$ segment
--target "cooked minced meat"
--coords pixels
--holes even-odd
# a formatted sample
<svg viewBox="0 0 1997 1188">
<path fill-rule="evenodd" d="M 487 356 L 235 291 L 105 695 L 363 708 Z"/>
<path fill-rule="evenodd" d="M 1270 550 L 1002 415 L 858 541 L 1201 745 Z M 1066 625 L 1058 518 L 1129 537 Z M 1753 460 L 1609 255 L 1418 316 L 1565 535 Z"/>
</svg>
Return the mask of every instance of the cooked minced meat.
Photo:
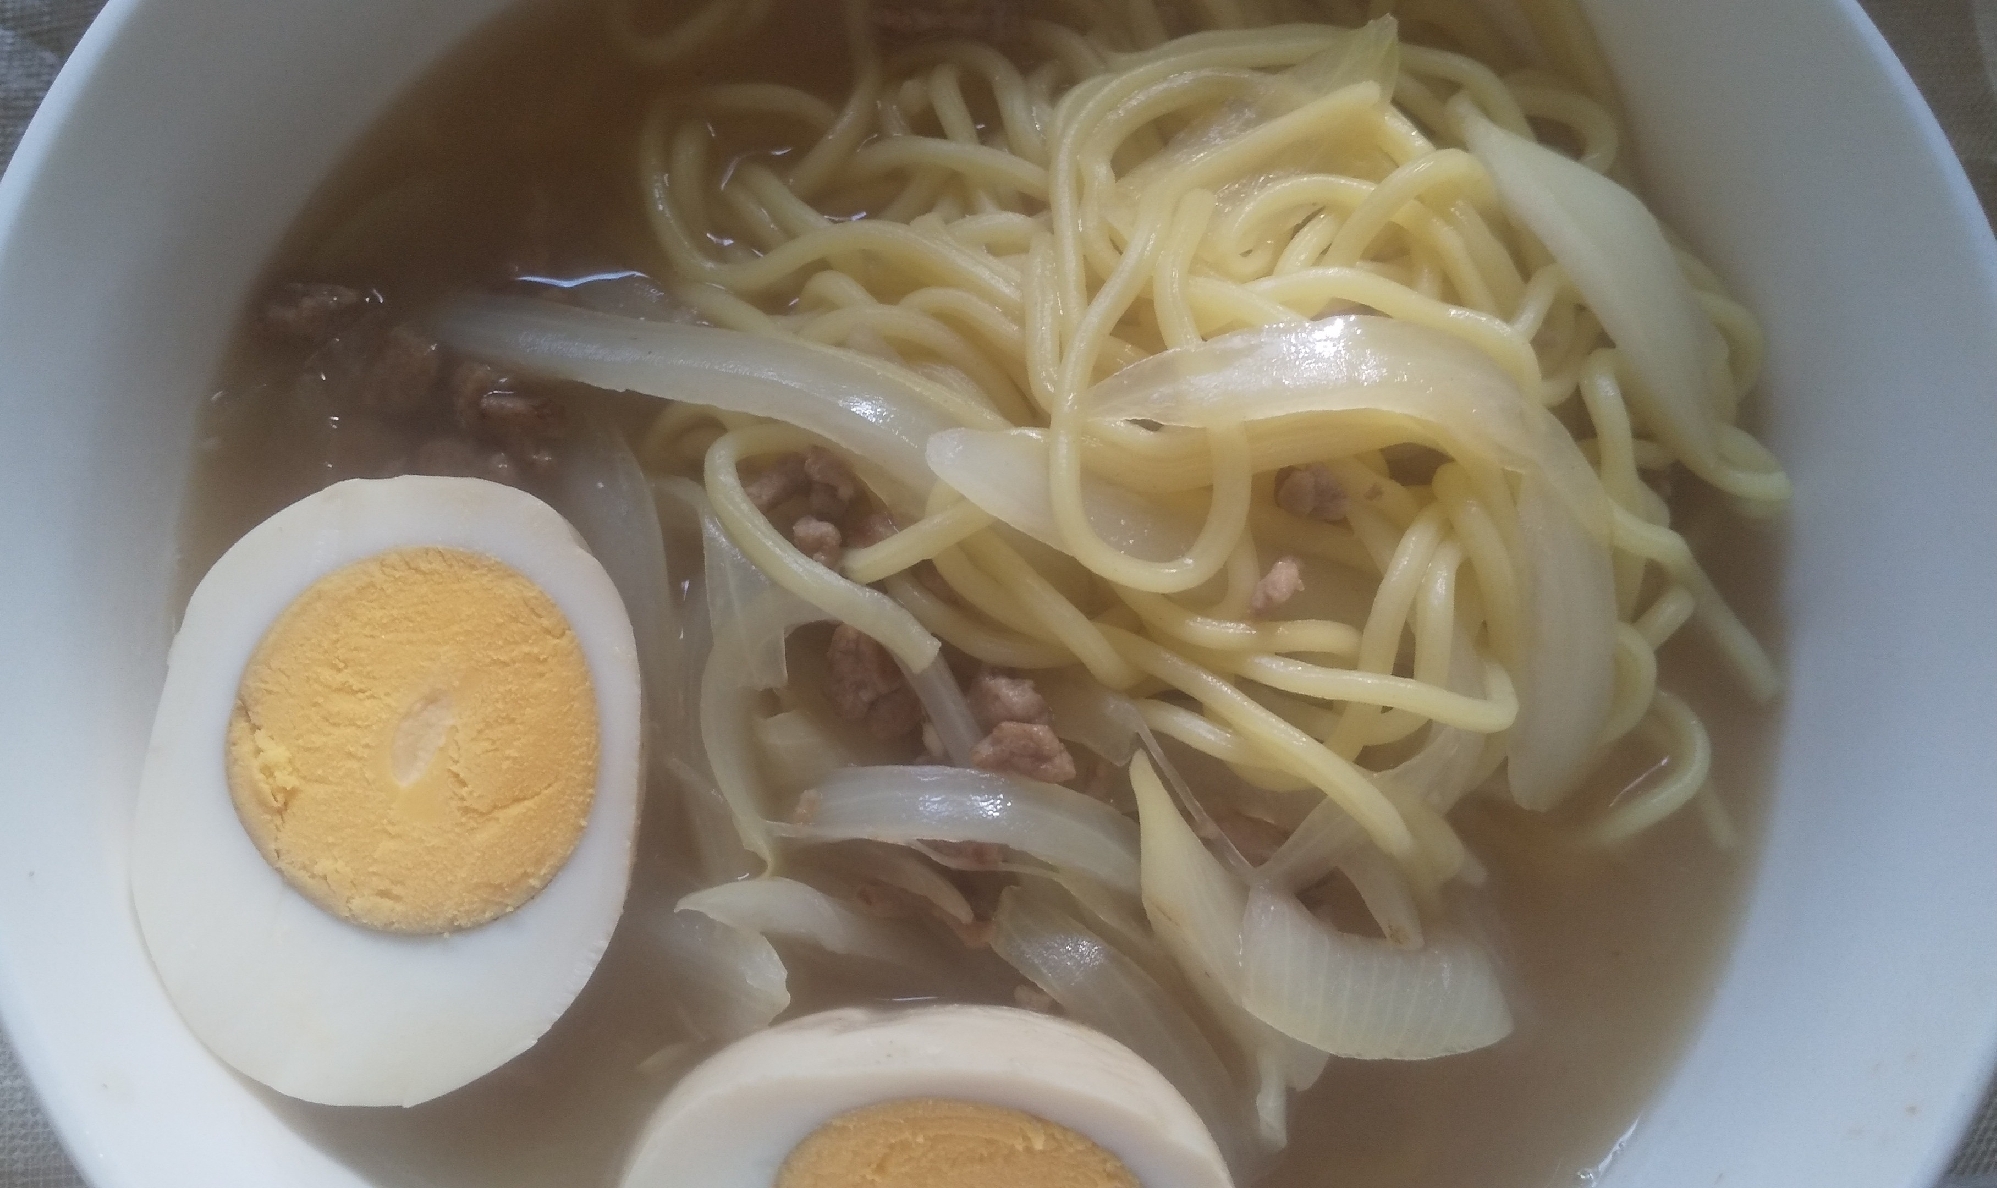
<svg viewBox="0 0 1997 1188">
<path fill-rule="evenodd" d="M 995 725 L 989 734 L 973 747 L 971 757 L 973 765 L 984 770 L 1014 774 L 1049 783 L 1065 783 L 1076 778 L 1077 770 L 1073 757 L 1049 725 L 1039 723 L 1003 721 Z"/>
<path fill-rule="evenodd" d="M 1345 518 L 1349 509 L 1349 500 L 1343 485 L 1322 462 L 1291 468 L 1280 477 L 1276 491 L 1276 502 L 1286 511 L 1303 518 L 1331 521 Z"/>
<path fill-rule="evenodd" d="M 836 569 L 843 555 L 842 536 L 837 526 L 815 516 L 807 515 L 796 520 L 791 531 L 792 542 L 804 554 L 824 567 Z"/>
<path fill-rule="evenodd" d="M 1258 617 L 1265 616 L 1279 608 L 1304 588 L 1300 565 L 1295 557 L 1285 556 L 1276 560 L 1265 575 L 1259 580 L 1250 598 L 1249 608 L 1251 615 Z"/>
</svg>

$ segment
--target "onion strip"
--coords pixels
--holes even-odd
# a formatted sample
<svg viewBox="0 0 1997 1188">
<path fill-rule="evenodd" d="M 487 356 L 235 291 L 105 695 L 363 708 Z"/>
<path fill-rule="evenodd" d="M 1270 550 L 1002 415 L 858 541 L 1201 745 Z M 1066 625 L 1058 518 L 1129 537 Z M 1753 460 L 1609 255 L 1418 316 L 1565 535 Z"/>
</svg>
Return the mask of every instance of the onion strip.
<svg viewBox="0 0 1997 1188">
<path fill-rule="evenodd" d="M 1404 951 L 1385 941 L 1344 935 L 1315 919 L 1292 897 L 1265 886 L 1250 890 L 1242 934 L 1242 983 L 1245 1006 L 1258 1018 L 1294 1038 L 1333 1055 L 1370 1059 L 1425 1059 L 1473 1050 L 1497 1042 L 1511 1031 L 1512 1020 L 1490 960 L 1481 947 L 1462 934 L 1431 932 L 1421 949 Z"/>
<path fill-rule="evenodd" d="M 1133 896 L 1138 890 L 1137 830 L 1127 819 L 1100 801 L 1063 787 L 997 773 L 954 767 L 897 766 L 841 769 L 820 782 L 804 820 L 770 826 L 778 835 L 815 842 L 860 838 L 903 844 L 925 841 L 974 842 L 1008 846 L 1059 869 L 1071 869 Z"/>
</svg>

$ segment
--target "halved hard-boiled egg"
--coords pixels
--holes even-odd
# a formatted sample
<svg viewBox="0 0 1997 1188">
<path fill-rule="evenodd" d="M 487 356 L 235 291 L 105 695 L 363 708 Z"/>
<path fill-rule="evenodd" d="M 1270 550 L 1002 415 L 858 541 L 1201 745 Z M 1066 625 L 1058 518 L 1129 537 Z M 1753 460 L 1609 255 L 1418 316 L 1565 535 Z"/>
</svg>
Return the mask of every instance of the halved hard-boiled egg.
<svg viewBox="0 0 1997 1188">
<path fill-rule="evenodd" d="M 241 1073 L 294 1098 L 337 1105 L 412 1105 L 462 1086 L 530 1047 L 572 1002 L 609 943 L 629 882 L 639 800 L 640 690 L 632 628 L 617 590 L 565 520 L 531 494 L 477 479 L 415 477 L 341 482 L 289 506 L 248 533 L 215 564 L 195 590 L 172 646 L 136 807 L 131 863 L 134 905 L 151 959 L 178 1013 L 208 1049 Z"/>
<path fill-rule="evenodd" d="M 841 1009 L 804 1017 L 743 1038 L 692 1070 L 650 1118 L 627 1167 L 622 1188 L 1139 1188 L 1226 1188 L 1231 1182 L 1219 1149 L 1193 1109 L 1153 1066 L 1105 1035 L 1064 1019 L 1012 1008 L 960 1005 L 897 1010 Z"/>
</svg>

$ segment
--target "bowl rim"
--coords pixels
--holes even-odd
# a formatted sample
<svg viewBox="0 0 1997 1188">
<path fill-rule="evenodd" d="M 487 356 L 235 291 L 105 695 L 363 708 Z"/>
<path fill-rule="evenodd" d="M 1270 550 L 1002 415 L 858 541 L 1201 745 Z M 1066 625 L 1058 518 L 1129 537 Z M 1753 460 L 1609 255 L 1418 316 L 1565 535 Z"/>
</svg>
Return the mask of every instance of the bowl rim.
<svg viewBox="0 0 1997 1188">
<path fill-rule="evenodd" d="M 1858 0 L 1836 0 L 1840 9 L 1904 108 L 1911 112 L 1926 155 L 1938 168 L 1945 195 L 1958 219 L 1969 228 L 1972 267 L 1980 274 L 1993 316 L 1997 314 L 1997 208 L 1986 207 L 1969 177 L 1962 159 L 1913 75 L 1880 28 Z M 1932 1146 L 1915 1182 L 1940 1185 L 1969 1138 L 1969 1131 L 1987 1107 L 1997 1112 L 1997 1003 L 1992 1006 L 1982 1035 L 1967 1037 L 1971 1072 L 1957 1085 L 1947 1106 L 1936 1112 L 1935 1126 L 1950 1138 Z M 1988 321 L 1993 335 L 1997 335 L 1997 315 Z"/>
<path fill-rule="evenodd" d="M 59 73 L 25 131 L 0 183 L 0 257 L 6 257 L 22 232 L 23 213 L 51 160 L 63 150 L 66 132 L 79 117 L 79 109 L 102 82 L 103 64 L 143 11 L 167 6 L 165 0 L 109 0 Z M 0 1030 L 12 1044 L 32 1090 L 70 1158 L 90 1183 L 117 1184 L 123 1167 L 100 1142 L 101 1109 L 59 1072 L 64 1058 L 42 1041 L 25 1006 L 24 973 L 9 956 L 5 928 L 0 927 Z M 1943 184 L 1948 205 L 1967 232 L 1968 266 L 1979 276 L 1991 324 L 1997 328 L 1997 238 L 1955 150 L 1907 70 L 1857 0 L 1835 0 L 1836 19 L 1855 33 L 1921 139 L 1921 149 Z M 1997 1008 L 1993 1008 L 1982 1034 L 1963 1037 L 1975 1074 L 1956 1076 L 1945 1105 L 1934 1110 L 1931 1125 L 1951 1138 L 1931 1144 L 1912 1171 L 1932 1179 L 1946 1168 L 1968 1123 L 1983 1103 L 1991 1069 L 1997 1065 Z"/>
<path fill-rule="evenodd" d="M 61 133 L 75 117 L 79 104 L 98 79 L 101 64 L 147 0 L 107 0 L 63 63 L 30 119 L 0 177 L 0 259 L 19 234 L 27 204 L 48 163 L 61 146 Z M 0 936 L 0 1038 L 10 1044 L 30 1094 L 67 1158 L 86 1183 L 97 1186 L 116 1182 L 108 1148 L 87 1140 L 95 1129 L 89 1104 L 68 1091 L 71 1087 L 54 1072 L 62 1061 L 35 1030 L 22 1024 L 27 1017 L 23 979 L 15 969 L 4 934 Z"/>
</svg>

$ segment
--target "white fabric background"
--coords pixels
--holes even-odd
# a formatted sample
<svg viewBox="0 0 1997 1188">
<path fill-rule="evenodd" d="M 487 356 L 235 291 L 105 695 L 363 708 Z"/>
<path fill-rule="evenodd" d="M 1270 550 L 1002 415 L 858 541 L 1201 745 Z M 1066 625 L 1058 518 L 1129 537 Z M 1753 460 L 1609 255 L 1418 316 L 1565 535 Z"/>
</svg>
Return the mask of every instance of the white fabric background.
<svg viewBox="0 0 1997 1188">
<path fill-rule="evenodd" d="M 1997 211 L 1997 0 L 1861 0 L 1906 63 L 1944 125 L 1988 211 Z M 0 164 L 11 156 L 23 126 L 103 0 L 0 0 Z M 82 1188 L 83 1182 L 74 1172 L 46 1124 L 4 1038 L 0 1034 L 0 1188 Z M 1963 1144 L 1950 1174 L 1938 1188 L 1997 1188 L 1997 1096 L 1992 1096 Z"/>
</svg>

